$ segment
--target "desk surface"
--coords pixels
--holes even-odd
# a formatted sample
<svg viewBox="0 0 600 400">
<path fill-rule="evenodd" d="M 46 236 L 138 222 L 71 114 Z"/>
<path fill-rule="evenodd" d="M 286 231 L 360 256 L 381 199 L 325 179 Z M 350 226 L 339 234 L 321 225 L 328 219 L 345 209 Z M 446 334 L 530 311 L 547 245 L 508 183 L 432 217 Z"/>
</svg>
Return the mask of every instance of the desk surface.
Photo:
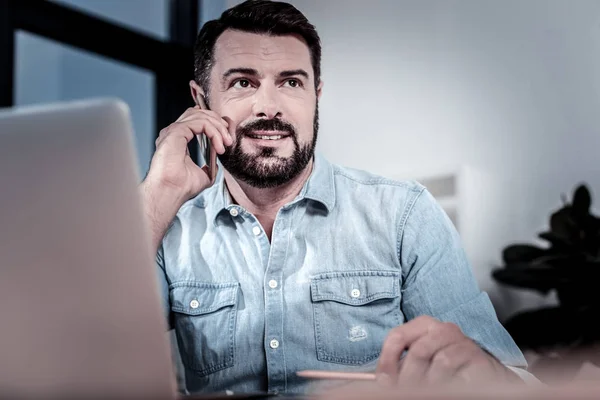
<svg viewBox="0 0 600 400">
<path fill-rule="evenodd" d="M 484 387 L 459 389 L 446 391 L 442 390 L 426 390 L 416 391 L 396 389 L 392 390 L 383 389 L 370 385 L 351 387 L 324 393 L 320 396 L 247 394 L 236 394 L 232 395 L 218 394 L 207 394 L 184 396 L 177 400 L 213 400 L 236 399 L 264 399 L 275 400 L 284 399 L 297 400 L 301 399 L 322 400 L 404 400 L 412 399 L 425 400 L 505 400 L 561 400 L 565 399 L 592 400 L 600 400 L 600 381 L 596 382 L 581 382 L 576 384 L 555 386 L 543 385 L 534 387 L 526 385 L 519 387 L 508 387 L 488 388 Z"/>
</svg>

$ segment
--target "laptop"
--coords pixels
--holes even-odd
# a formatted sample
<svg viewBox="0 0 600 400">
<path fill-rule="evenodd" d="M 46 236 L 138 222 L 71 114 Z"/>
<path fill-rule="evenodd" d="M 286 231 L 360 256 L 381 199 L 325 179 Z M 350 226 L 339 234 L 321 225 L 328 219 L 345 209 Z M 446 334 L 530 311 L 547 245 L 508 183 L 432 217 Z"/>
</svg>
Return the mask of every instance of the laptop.
<svg viewBox="0 0 600 400">
<path fill-rule="evenodd" d="M 25 398 L 78 398 L 101 397 L 173 399 L 178 396 L 171 350 L 156 277 L 156 268 L 138 191 L 139 177 L 133 140 L 134 136 L 128 106 L 118 99 L 102 98 L 14 108 L 0 110 L 0 397 Z"/>
</svg>

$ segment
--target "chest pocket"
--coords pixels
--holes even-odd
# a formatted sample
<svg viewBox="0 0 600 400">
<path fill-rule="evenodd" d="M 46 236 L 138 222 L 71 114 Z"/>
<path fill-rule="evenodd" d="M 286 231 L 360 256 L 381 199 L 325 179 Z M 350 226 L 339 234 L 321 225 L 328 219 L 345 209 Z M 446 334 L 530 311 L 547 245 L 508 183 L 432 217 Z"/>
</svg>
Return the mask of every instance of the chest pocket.
<svg viewBox="0 0 600 400">
<path fill-rule="evenodd" d="M 311 281 L 311 296 L 313 308 L 317 351 L 317 358 L 321 361 L 343 364 L 358 365 L 374 360 L 379 356 L 383 342 L 389 330 L 400 324 L 401 319 L 400 302 L 399 273 L 392 271 L 357 271 L 353 272 L 331 272 L 315 276 Z"/>
<path fill-rule="evenodd" d="M 173 313 L 176 334 L 183 364 L 201 376 L 207 375 L 234 365 L 235 327 L 239 286 L 237 282 L 225 283 L 181 282 L 172 284 L 170 288 L 171 309 Z"/>
</svg>

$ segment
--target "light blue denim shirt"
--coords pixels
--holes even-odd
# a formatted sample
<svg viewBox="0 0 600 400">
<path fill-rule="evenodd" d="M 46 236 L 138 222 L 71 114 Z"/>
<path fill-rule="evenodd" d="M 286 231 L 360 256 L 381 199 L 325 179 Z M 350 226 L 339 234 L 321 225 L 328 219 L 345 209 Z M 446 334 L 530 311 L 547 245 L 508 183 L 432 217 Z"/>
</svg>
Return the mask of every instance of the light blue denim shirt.
<svg viewBox="0 0 600 400">
<path fill-rule="evenodd" d="M 183 205 L 170 226 L 157 256 L 166 316 L 175 330 L 189 393 L 213 391 L 303 393 L 311 383 L 296 376 L 297 371 L 307 369 L 361 371 L 374 370 L 386 334 L 393 328 L 422 314 L 457 324 L 464 333 L 508 366 L 527 367 L 523 355 L 498 320 L 487 294 L 479 289 L 455 229 L 448 217 L 429 192 L 417 182 L 400 182 L 331 164 L 317 153 L 311 176 L 295 200 L 281 208 L 276 216 L 271 243 L 256 217 L 238 205 L 230 203 L 221 172 L 215 185 Z"/>
</svg>

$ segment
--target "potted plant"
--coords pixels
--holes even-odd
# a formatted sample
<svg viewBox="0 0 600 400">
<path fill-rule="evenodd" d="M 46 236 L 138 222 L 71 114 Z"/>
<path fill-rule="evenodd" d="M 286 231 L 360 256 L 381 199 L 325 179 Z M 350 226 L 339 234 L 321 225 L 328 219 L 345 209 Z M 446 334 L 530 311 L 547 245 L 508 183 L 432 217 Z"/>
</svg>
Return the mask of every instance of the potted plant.
<svg viewBox="0 0 600 400">
<path fill-rule="evenodd" d="M 581 184 L 575 190 L 570 203 L 563 197 L 563 206 L 551 213 L 548 231 L 539 233 L 539 237 L 548 242 L 548 246 L 540 247 L 530 244 L 512 244 L 502 251 L 503 267 L 493 270 L 492 275 L 494 279 L 502 284 L 546 294 L 555 290 L 558 300 L 558 305 L 553 307 L 544 307 L 517 313 L 504 322 L 505 327 L 523 351 L 531 351 L 547 359 L 548 357 L 561 358 L 576 354 L 578 364 L 587 361 L 600 365 L 598 354 L 594 349 L 600 341 L 600 219 L 592 214 L 590 208 L 592 201 L 590 192 L 585 184 Z"/>
</svg>

